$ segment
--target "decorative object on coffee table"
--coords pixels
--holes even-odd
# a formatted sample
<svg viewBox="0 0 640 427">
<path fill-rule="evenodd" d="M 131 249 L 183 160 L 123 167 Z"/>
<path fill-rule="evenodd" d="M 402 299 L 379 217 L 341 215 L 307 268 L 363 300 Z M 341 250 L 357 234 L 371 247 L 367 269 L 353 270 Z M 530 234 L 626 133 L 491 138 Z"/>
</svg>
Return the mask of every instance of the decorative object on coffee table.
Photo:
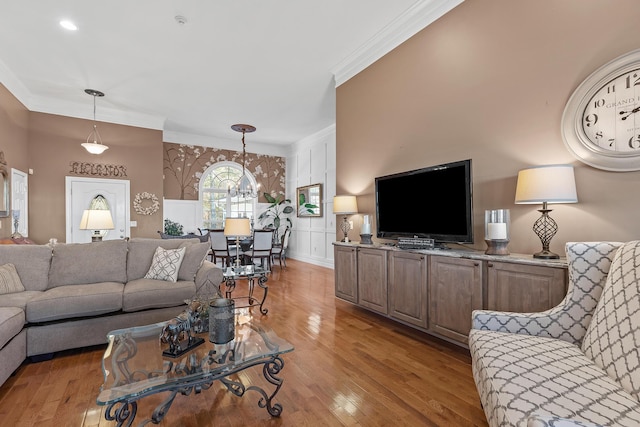
<svg viewBox="0 0 640 427">
<path fill-rule="evenodd" d="M 170 321 L 164 326 L 160 335 L 160 341 L 165 344 L 169 344 L 169 348 L 163 351 L 163 356 L 175 358 L 204 343 L 204 339 L 193 336 L 192 326 L 197 319 L 198 311 L 189 305 L 185 311 Z"/>
<path fill-rule="evenodd" d="M 341 224 L 341 229 L 344 235 L 342 242 L 348 242 L 348 232 L 350 228 L 350 224 L 347 220 L 348 215 L 357 213 L 358 210 L 356 196 L 348 195 L 342 195 L 340 196 L 334 196 L 333 203 L 333 213 L 337 215 L 344 215 L 343 220 Z"/>
<path fill-rule="evenodd" d="M 209 305 L 209 341 L 215 344 L 224 344 L 234 339 L 235 335 L 235 326 L 234 328 L 235 318 L 234 311 L 235 307 L 234 300 L 229 298 L 216 298 L 211 301 Z"/>
<path fill-rule="evenodd" d="M 497 209 L 495 210 L 485 210 L 485 241 L 487 245 L 486 254 L 495 255 L 510 255 L 507 246 L 510 240 L 510 213 L 509 209 Z"/>
<path fill-rule="evenodd" d="M 547 208 L 547 203 L 578 203 L 573 166 L 569 165 L 547 165 L 521 170 L 518 174 L 515 202 L 517 204 L 535 204 L 542 203 L 542 209 L 537 210 L 543 215 L 534 223 L 533 230 L 540 239 L 542 244 L 542 251 L 535 253 L 533 258 L 550 259 L 558 259 L 559 255 L 549 251 L 550 242 L 558 229 L 557 223 L 548 215 L 552 210 Z"/>
</svg>

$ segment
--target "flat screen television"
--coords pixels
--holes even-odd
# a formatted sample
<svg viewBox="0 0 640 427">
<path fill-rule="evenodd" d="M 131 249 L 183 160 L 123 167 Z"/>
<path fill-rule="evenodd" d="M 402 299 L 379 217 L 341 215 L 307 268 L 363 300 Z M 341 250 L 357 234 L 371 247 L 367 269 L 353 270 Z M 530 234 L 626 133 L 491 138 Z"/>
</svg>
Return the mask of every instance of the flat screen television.
<svg viewBox="0 0 640 427">
<path fill-rule="evenodd" d="M 473 243 L 472 170 L 471 159 L 463 160 L 375 178 L 375 194 L 377 237 L 391 239 L 409 237 L 432 238 L 438 243 Z"/>
</svg>

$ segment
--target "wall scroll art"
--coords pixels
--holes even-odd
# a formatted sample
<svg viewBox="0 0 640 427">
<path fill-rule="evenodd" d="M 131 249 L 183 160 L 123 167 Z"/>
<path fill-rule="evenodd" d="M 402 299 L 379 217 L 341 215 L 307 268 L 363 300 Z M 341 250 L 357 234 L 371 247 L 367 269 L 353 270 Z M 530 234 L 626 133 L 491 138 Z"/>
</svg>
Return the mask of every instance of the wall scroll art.
<svg viewBox="0 0 640 427">
<path fill-rule="evenodd" d="M 156 213 L 159 209 L 159 200 L 156 195 L 148 192 L 144 192 L 140 193 L 137 193 L 134 198 L 133 205 L 135 212 L 141 215 L 152 215 Z M 147 201 L 150 202 L 150 206 L 146 203 Z M 143 206 L 144 203 L 146 206 Z"/>
<path fill-rule="evenodd" d="M 69 173 L 80 175 L 110 177 L 126 177 L 127 175 L 126 166 L 87 162 L 73 161 L 69 163 L 71 168 Z"/>
</svg>

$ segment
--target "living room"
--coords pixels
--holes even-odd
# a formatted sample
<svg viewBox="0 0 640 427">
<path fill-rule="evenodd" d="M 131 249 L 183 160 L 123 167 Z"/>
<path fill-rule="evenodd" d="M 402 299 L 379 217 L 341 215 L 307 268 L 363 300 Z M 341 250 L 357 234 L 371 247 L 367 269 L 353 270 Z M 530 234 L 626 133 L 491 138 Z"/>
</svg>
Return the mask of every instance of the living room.
<svg viewBox="0 0 640 427">
<path fill-rule="evenodd" d="M 619 56 L 638 48 L 640 4 L 632 0 L 560 0 L 545 2 L 467 0 L 358 74 L 336 85 L 336 128 L 294 145 L 285 153 L 271 153 L 287 157 L 287 164 L 313 164 L 295 159 L 319 159 L 309 152 L 332 153 L 335 145 L 335 169 L 330 162 L 318 166 L 328 172 L 325 182 L 325 222 L 318 226 L 296 224 L 297 232 L 306 236 L 292 244 L 290 257 L 322 265 L 332 264 L 332 244 L 341 235 L 331 208 L 331 197 L 334 193 L 357 195 L 359 215 L 353 215 L 354 227 L 348 237 L 357 241 L 363 214 L 374 215 L 374 177 L 469 158 L 473 159 L 474 199 L 474 249 L 484 251 L 484 210 L 506 208 L 511 210 L 511 239 L 509 247 L 513 253 L 532 254 L 540 249 L 540 241 L 531 229 L 540 207 L 513 204 L 518 171 L 527 167 L 555 164 L 572 164 L 575 170 L 578 203 L 554 205 L 552 214 L 560 226 L 550 250 L 562 254 L 566 241 L 626 241 L 636 239 L 640 232 L 636 216 L 640 203 L 636 190 L 640 172 L 603 170 L 578 161 L 564 145 L 561 128 L 563 111 L 572 93 L 593 71 Z M 79 141 L 85 138 L 91 121 L 28 111 L 9 90 L 0 89 L 0 133 L 9 167 L 35 171 L 30 177 L 30 236 L 40 244 L 52 237 L 64 240 L 64 182 L 70 160 L 91 161 L 91 156 L 79 153 Z M 107 153 L 101 162 L 126 165 L 132 182 L 132 195 L 143 190 L 163 195 L 162 173 L 162 131 L 101 122 L 101 131 L 112 135 L 118 149 Z M 310 170 L 287 168 L 287 193 L 291 198 L 297 186 L 312 183 Z M 154 236 L 161 225 L 161 215 L 148 222 L 138 221 L 137 236 Z M 406 215 L 417 215 L 426 203 L 427 209 L 440 208 L 435 200 L 420 200 L 420 189 L 416 189 L 416 208 L 405 207 Z M 2 219 L 2 237 L 11 235 L 10 219 Z M 311 236 L 320 233 L 319 245 L 311 245 Z M 313 247 L 320 248 L 323 255 L 313 260 Z M 290 176 L 295 169 L 304 176 Z M 172 141 L 188 144 L 194 140 Z"/>
</svg>

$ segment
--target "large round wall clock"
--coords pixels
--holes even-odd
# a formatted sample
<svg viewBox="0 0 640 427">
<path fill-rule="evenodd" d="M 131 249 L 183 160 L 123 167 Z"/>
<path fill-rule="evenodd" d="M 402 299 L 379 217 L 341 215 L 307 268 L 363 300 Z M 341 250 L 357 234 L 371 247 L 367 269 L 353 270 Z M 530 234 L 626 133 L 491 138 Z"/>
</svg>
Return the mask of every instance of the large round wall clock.
<svg viewBox="0 0 640 427">
<path fill-rule="evenodd" d="M 569 151 L 579 160 L 596 168 L 613 171 L 633 171 L 640 170 L 640 48 L 621 56 L 602 66 L 594 72 L 579 85 L 570 98 L 565 108 L 562 119 L 562 134 L 564 142 Z"/>
</svg>

